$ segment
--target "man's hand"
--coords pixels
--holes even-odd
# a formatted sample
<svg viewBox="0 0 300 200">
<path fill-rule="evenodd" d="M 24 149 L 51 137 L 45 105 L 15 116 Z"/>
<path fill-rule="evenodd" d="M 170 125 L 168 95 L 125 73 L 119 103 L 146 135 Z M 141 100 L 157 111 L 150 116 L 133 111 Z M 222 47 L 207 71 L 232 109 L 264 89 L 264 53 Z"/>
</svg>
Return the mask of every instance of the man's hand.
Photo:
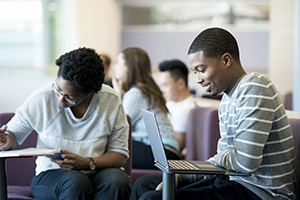
<svg viewBox="0 0 300 200">
<path fill-rule="evenodd" d="M 66 154 L 62 154 L 61 157 L 65 159 L 64 160 L 60 160 L 51 158 L 51 161 L 59 165 L 60 168 L 64 170 L 77 170 L 88 169 L 88 165 L 90 161 L 88 158 L 80 156 L 76 154 L 69 152 L 65 150 L 60 149 L 61 151 L 62 152 Z"/>
<path fill-rule="evenodd" d="M 161 182 L 156 188 L 155 190 L 162 190 L 163 188 L 163 182 Z M 178 184 L 178 177 L 176 173 L 175 175 L 175 188 L 177 188 Z"/>
</svg>

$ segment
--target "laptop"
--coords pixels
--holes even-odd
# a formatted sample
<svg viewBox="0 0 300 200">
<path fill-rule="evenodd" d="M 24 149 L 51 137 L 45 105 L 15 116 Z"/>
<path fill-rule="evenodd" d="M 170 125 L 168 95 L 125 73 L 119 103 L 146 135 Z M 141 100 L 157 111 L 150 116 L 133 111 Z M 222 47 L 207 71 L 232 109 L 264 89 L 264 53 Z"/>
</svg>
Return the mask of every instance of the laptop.
<svg viewBox="0 0 300 200">
<path fill-rule="evenodd" d="M 141 111 L 144 121 L 149 139 L 151 147 L 155 161 L 155 166 L 161 170 L 165 172 L 172 173 L 203 174 L 212 174 L 219 175 L 217 174 L 232 175 L 244 176 L 248 176 L 251 174 L 245 174 L 227 170 L 220 167 L 212 164 L 206 161 L 198 161 L 176 160 L 167 160 L 158 124 L 154 113 L 144 109 L 141 109 Z"/>
</svg>

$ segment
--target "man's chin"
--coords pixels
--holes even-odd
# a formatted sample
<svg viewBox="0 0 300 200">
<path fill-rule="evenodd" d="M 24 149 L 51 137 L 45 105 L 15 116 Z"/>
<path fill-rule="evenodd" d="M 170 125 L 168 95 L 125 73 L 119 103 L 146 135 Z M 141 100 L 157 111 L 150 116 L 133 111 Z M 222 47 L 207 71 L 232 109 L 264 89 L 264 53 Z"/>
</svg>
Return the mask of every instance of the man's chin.
<svg viewBox="0 0 300 200">
<path fill-rule="evenodd" d="M 63 104 L 59 104 L 60 107 L 64 109 L 68 107 L 69 107 L 69 105 Z"/>
</svg>

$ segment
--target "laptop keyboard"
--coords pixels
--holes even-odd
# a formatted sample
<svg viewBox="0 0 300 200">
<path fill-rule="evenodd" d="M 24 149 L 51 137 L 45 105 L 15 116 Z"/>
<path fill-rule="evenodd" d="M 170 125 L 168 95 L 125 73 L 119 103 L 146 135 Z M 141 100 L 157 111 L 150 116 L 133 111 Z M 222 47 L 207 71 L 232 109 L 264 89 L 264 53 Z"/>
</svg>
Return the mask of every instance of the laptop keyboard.
<svg viewBox="0 0 300 200">
<path fill-rule="evenodd" d="M 183 170 L 199 170 L 199 168 L 198 168 L 194 165 L 190 163 L 185 160 L 168 160 L 168 162 L 170 169 Z"/>
</svg>

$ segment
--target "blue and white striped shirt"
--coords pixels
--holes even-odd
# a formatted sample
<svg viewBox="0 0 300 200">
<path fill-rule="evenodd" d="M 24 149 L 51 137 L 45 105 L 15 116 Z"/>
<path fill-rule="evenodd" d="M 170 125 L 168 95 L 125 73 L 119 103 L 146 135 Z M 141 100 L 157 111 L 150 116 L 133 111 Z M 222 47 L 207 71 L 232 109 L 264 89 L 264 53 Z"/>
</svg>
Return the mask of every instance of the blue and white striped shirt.
<svg viewBox="0 0 300 200">
<path fill-rule="evenodd" d="M 224 94 L 219 108 L 219 122 L 221 138 L 218 143 L 218 150 L 216 155 L 210 160 L 227 169 L 247 173 L 253 174 L 249 177 L 235 176 L 231 176 L 230 179 L 240 183 L 263 199 L 295 199 L 294 193 L 295 177 L 294 171 L 295 167 L 295 160 L 293 136 L 285 110 L 274 85 L 266 76 L 254 73 L 243 76 L 228 94 Z"/>
</svg>

